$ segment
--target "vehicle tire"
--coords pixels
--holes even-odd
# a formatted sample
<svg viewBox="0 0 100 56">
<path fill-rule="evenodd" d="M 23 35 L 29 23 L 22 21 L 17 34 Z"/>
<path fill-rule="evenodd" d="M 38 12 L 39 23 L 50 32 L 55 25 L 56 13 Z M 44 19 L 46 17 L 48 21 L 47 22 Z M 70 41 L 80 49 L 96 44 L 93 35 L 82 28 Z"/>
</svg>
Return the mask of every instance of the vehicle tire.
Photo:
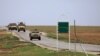
<svg viewBox="0 0 100 56">
<path fill-rule="evenodd" d="M 26 32 L 26 30 L 23 31 Z"/>
<path fill-rule="evenodd" d="M 20 32 L 20 30 L 17 31 Z"/>
<path fill-rule="evenodd" d="M 41 40 L 41 37 L 39 37 L 38 40 Z"/>
<path fill-rule="evenodd" d="M 32 37 L 30 37 L 30 40 L 32 40 Z"/>
</svg>

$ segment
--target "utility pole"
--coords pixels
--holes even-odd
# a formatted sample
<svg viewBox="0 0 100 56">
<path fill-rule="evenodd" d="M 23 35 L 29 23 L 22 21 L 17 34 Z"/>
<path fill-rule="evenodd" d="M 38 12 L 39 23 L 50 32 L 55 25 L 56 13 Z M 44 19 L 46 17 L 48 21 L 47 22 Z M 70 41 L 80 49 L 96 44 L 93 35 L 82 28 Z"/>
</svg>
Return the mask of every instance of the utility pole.
<svg viewBox="0 0 100 56">
<path fill-rule="evenodd" d="M 76 45 L 77 41 L 76 36 L 77 38 L 76 31 L 76 23 L 74 19 L 74 29 L 75 41 L 75 55 L 73 56 L 76 56 Z"/>
<path fill-rule="evenodd" d="M 76 44 L 77 42 L 81 42 L 80 41 L 77 36 L 76 31 L 76 21 L 74 19 L 74 28 L 75 40 L 75 56 L 76 56 L 76 47 L 77 49 Z M 79 43 L 81 48 L 82 48 L 85 53 L 86 56 L 88 56 L 87 52 L 86 52 L 81 43 Z"/>
</svg>

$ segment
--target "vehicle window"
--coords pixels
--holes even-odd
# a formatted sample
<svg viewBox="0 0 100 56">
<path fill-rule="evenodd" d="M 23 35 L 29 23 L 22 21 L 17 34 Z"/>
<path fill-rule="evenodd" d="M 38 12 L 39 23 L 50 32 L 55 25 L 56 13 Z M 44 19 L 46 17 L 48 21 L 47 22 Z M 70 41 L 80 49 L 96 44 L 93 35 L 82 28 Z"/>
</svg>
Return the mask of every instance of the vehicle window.
<svg viewBox="0 0 100 56">
<path fill-rule="evenodd" d="M 31 32 L 34 33 L 40 33 L 38 32 Z"/>
<path fill-rule="evenodd" d="M 14 23 L 12 23 L 8 25 L 12 26 L 16 25 L 15 26 L 18 24 Z"/>
</svg>

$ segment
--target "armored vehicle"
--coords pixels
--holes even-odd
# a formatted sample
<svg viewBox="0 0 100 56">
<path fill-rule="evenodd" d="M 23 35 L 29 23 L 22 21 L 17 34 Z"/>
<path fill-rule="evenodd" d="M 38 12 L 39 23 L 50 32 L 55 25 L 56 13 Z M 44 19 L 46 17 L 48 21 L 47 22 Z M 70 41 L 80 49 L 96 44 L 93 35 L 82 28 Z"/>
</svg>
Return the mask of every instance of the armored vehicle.
<svg viewBox="0 0 100 56">
<path fill-rule="evenodd" d="M 34 31 L 30 33 L 29 32 L 30 40 L 35 39 L 41 40 L 41 33 L 40 35 L 39 30 L 38 32 L 36 28 L 35 31 Z"/>
<path fill-rule="evenodd" d="M 10 23 L 8 26 L 8 30 L 17 30 L 17 24 L 15 23 Z"/>
<path fill-rule="evenodd" d="M 23 31 L 25 32 L 26 30 L 26 25 L 22 22 L 21 21 L 18 25 L 18 32 Z"/>
</svg>

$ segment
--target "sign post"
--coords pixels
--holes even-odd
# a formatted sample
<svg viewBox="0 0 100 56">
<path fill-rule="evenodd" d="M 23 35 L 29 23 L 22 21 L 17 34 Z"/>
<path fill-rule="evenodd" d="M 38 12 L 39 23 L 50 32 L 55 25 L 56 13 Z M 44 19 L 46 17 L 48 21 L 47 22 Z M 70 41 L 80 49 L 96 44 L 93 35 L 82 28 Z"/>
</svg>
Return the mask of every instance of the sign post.
<svg viewBox="0 0 100 56">
<path fill-rule="evenodd" d="M 59 33 L 68 33 L 69 37 L 69 51 L 70 49 L 70 29 L 69 22 L 58 22 L 57 31 L 57 39 L 58 41 L 58 37 Z"/>
</svg>

